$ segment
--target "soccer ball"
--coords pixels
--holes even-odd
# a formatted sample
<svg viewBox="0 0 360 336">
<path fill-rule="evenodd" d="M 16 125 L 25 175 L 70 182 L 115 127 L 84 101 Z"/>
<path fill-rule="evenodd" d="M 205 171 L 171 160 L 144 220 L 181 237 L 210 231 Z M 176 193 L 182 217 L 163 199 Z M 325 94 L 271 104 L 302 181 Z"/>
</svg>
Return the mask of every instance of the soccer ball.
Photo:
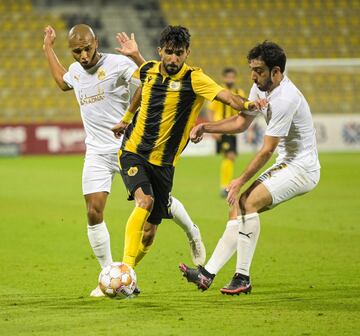
<svg viewBox="0 0 360 336">
<path fill-rule="evenodd" d="M 103 293 L 107 296 L 113 298 L 118 298 L 120 299 L 129 297 L 133 293 L 136 286 L 136 274 L 134 270 L 128 265 L 124 263 L 120 262 L 115 262 L 110 265 L 104 268 L 101 272 L 99 276 L 99 286 Z"/>
</svg>

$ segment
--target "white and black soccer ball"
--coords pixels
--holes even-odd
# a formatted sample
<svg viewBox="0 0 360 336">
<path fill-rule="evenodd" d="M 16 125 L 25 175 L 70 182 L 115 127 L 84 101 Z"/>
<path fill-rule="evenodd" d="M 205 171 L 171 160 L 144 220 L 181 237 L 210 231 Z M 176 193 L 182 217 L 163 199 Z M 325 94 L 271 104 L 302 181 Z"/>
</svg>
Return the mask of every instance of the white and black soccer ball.
<svg viewBox="0 0 360 336">
<path fill-rule="evenodd" d="M 115 262 L 110 265 L 106 267 L 100 272 L 99 279 L 99 286 L 103 293 L 107 296 L 113 298 L 120 298 L 118 299 L 126 298 L 133 294 L 134 290 L 136 287 L 136 274 L 132 267 L 124 263 L 120 262 Z"/>
</svg>

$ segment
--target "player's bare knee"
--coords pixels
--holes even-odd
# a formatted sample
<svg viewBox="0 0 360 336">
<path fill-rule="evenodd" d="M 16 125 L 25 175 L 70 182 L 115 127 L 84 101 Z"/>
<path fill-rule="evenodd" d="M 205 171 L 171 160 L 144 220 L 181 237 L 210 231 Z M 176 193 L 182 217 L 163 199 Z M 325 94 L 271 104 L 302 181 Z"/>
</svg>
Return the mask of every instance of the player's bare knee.
<svg viewBox="0 0 360 336">
<path fill-rule="evenodd" d="M 147 210 L 151 212 L 153 207 L 154 201 L 153 197 L 150 195 L 142 195 L 142 196 L 137 198 L 136 200 L 136 204 L 137 206 Z"/>
<path fill-rule="evenodd" d="M 247 201 L 247 196 L 249 196 L 245 193 L 242 193 L 239 200 L 239 205 L 241 213 L 244 214 L 245 209 L 245 205 Z"/>
<path fill-rule="evenodd" d="M 235 161 L 236 157 L 236 156 L 235 152 L 230 152 L 226 153 L 225 157 L 228 159 L 233 160 L 231 161 Z"/>
<path fill-rule="evenodd" d="M 244 202 L 243 207 L 241 209 L 242 214 L 244 215 L 252 213 L 257 212 L 257 206 L 251 199 L 247 197 L 245 201 Z"/>
<path fill-rule="evenodd" d="M 95 225 L 101 223 L 103 220 L 103 211 L 94 205 L 90 204 L 89 204 L 87 209 L 87 213 L 89 225 Z"/>
</svg>

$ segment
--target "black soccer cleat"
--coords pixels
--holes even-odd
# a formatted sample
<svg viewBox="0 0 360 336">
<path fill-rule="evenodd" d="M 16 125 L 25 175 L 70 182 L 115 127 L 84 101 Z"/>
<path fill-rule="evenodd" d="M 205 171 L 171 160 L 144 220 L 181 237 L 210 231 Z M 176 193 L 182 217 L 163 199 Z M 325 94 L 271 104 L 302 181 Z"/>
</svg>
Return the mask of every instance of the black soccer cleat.
<svg viewBox="0 0 360 336">
<path fill-rule="evenodd" d="M 191 268 L 182 263 L 179 266 L 180 271 L 182 272 L 184 277 L 186 278 L 188 282 L 191 282 L 197 285 L 198 289 L 200 289 L 204 291 L 208 289 L 212 283 L 215 276 L 206 271 L 205 267 L 199 266 L 197 267 L 199 268 Z"/>
<path fill-rule="evenodd" d="M 246 294 L 251 293 L 252 288 L 250 280 L 251 279 L 247 276 L 239 273 L 235 273 L 230 283 L 222 288 L 220 290 L 222 294 L 233 295 L 239 295 L 240 293 L 244 293 Z"/>
</svg>

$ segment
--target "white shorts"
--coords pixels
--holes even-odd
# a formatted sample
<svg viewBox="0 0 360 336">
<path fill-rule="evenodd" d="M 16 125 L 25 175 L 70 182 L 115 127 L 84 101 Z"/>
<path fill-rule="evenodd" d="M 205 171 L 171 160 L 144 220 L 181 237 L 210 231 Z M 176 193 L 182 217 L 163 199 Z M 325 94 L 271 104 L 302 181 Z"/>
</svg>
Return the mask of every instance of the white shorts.
<svg viewBox="0 0 360 336">
<path fill-rule="evenodd" d="M 120 169 L 118 164 L 118 160 L 117 153 L 113 153 L 111 154 L 86 154 L 83 169 L 82 180 L 82 184 L 83 194 L 85 195 L 98 192 L 106 192 L 110 193 L 113 179 L 116 173 L 120 173 Z"/>
<path fill-rule="evenodd" d="M 257 180 L 263 184 L 269 191 L 272 197 L 272 205 L 267 208 L 272 208 L 279 204 L 292 198 L 307 193 L 316 187 L 320 179 L 320 169 L 318 170 L 309 172 L 304 169 L 296 166 L 283 163 L 281 164 L 275 164 L 261 174 Z"/>
</svg>

